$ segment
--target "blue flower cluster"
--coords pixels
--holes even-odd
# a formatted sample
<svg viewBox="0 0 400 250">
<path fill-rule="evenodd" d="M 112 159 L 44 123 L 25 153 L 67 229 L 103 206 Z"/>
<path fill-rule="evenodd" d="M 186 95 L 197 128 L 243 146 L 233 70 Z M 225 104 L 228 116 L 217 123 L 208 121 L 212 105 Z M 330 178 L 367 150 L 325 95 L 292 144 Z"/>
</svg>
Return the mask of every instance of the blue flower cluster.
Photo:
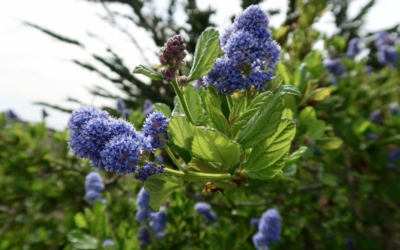
<svg viewBox="0 0 400 250">
<path fill-rule="evenodd" d="M 140 242 L 140 248 L 143 249 L 148 248 L 146 247 L 152 244 L 151 232 L 150 229 L 146 226 L 142 226 L 139 230 L 139 232 L 137 238 Z"/>
<path fill-rule="evenodd" d="M 110 239 L 106 239 L 102 244 L 103 247 L 114 246 L 115 244 L 115 242 L 114 241 Z"/>
<path fill-rule="evenodd" d="M 159 212 L 151 213 L 150 216 L 151 220 L 150 225 L 158 238 L 160 239 L 164 237 L 165 233 L 164 232 L 167 226 L 167 214 L 164 210 L 164 208 L 160 208 L 160 210 Z"/>
<path fill-rule="evenodd" d="M 162 165 L 158 166 L 158 165 L 152 162 L 147 162 L 142 166 L 140 167 L 140 171 L 139 171 L 135 174 L 135 178 L 144 182 L 145 181 L 151 176 L 156 174 L 160 174 L 165 173 L 165 169 L 164 165 Z"/>
<path fill-rule="evenodd" d="M 375 41 L 375 45 L 378 51 L 378 61 L 382 64 L 387 64 L 393 67 L 397 67 L 398 63 L 398 53 L 394 45 L 394 41 L 393 40 L 387 32 L 382 32 L 378 33 Z"/>
<path fill-rule="evenodd" d="M 104 189 L 104 186 L 102 178 L 100 174 L 96 172 L 91 172 L 86 176 L 85 187 L 85 193 L 86 191 L 85 197 L 88 201 L 91 204 L 95 202 L 97 200 L 101 199 L 101 193 Z"/>
<path fill-rule="evenodd" d="M 230 94 L 237 90 L 241 90 L 250 89 L 253 85 L 256 90 L 264 90 L 267 82 L 274 78 L 274 74 L 269 71 L 275 68 L 280 57 L 281 52 L 280 47 L 272 38 L 269 26 L 269 21 L 265 12 L 259 6 L 253 5 L 236 16 L 234 23 L 226 29 L 220 40 L 221 47 L 225 52 L 226 56 L 217 60 L 212 70 L 204 78 L 204 82 L 209 85 L 216 87 L 219 92 Z"/>
<path fill-rule="evenodd" d="M 383 112 L 380 110 L 374 110 L 369 116 L 370 121 L 371 121 L 375 123 L 381 123 L 383 120 Z"/>
<path fill-rule="evenodd" d="M 202 215 L 206 221 L 206 223 L 212 223 L 216 221 L 217 220 L 217 216 L 212 210 L 210 205 L 204 202 L 197 202 L 194 207 L 196 211 Z"/>
<path fill-rule="evenodd" d="M 323 63 L 326 68 L 330 71 L 330 73 L 337 77 L 343 75 L 345 71 L 345 68 L 340 58 L 335 58 L 333 59 L 325 59 Z"/>
<path fill-rule="evenodd" d="M 144 167 L 138 168 L 139 159 L 142 153 L 146 152 L 152 152 L 155 148 L 149 143 L 154 141 L 154 135 L 164 132 L 164 139 L 166 135 L 165 129 L 169 120 L 165 117 L 155 112 L 156 120 L 156 125 L 146 127 L 146 137 L 141 133 L 136 131 L 133 125 L 122 119 L 117 119 L 111 118 L 107 112 L 88 106 L 73 111 L 68 126 L 70 130 L 69 145 L 74 154 L 82 158 L 89 158 L 94 168 L 122 174 L 127 174 L 136 173 L 137 178 L 144 180 L 153 174 L 164 173 L 164 166 L 158 166 L 155 164 L 145 164 Z M 153 120 L 149 119 L 149 125 Z M 141 169 L 145 172 L 140 173 Z M 151 115 L 148 117 L 155 117 Z"/>
<path fill-rule="evenodd" d="M 253 237 L 253 243 L 255 247 L 259 250 L 264 249 L 268 249 L 268 245 L 275 242 L 279 241 L 282 229 L 281 221 L 282 219 L 279 214 L 277 210 L 273 209 L 270 209 L 263 213 L 258 223 L 258 231 Z"/>
<path fill-rule="evenodd" d="M 151 146 L 154 149 L 162 148 L 164 143 L 168 140 L 168 137 L 166 132 L 167 126 L 170 120 L 170 119 L 163 115 L 162 113 L 158 112 L 152 112 L 146 119 L 144 123 L 142 131 L 144 135 L 145 136 L 149 138 Z"/>
<path fill-rule="evenodd" d="M 166 228 L 167 224 L 167 214 L 162 206 L 159 212 L 151 212 L 150 209 L 149 202 L 150 196 L 148 192 L 142 187 L 138 195 L 137 204 L 138 210 L 136 214 L 136 217 L 140 223 L 145 224 L 150 220 L 150 225 L 159 240 L 164 237 L 164 232 Z M 151 244 L 152 242 L 150 229 L 146 226 L 142 226 L 143 227 L 140 229 L 138 238 L 145 246 L 141 248 L 144 248 Z"/>
<path fill-rule="evenodd" d="M 117 99 L 117 112 L 121 114 L 125 119 L 129 119 L 130 111 L 126 108 L 125 104 L 122 99 Z"/>
<path fill-rule="evenodd" d="M 388 168 L 392 170 L 397 170 L 397 169 L 396 165 L 399 164 L 400 160 L 400 151 L 399 149 L 395 149 L 391 151 L 390 151 L 388 155 L 389 163 L 387 165 Z"/>
<path fill-rule="evenodd" d="M 360 48 L 359 44 L 360 42 L 359 38 L 352 38 L 349 42 L 348 46 L 347 51 L 346 53 L 349 58 L 354 58 L 359 52 L 360 54 Z"/>
</svg>

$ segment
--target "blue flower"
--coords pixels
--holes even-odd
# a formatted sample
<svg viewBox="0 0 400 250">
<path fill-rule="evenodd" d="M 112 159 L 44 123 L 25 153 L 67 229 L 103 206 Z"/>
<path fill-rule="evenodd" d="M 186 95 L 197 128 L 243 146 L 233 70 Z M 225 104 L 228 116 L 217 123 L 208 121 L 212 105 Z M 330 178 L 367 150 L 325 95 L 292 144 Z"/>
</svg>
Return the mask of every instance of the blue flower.
<svg viewBox="0 0 400 250">
<path fill-rule="evenodd" d="M 235 26 L 232 24 L 230 25 L 225 29 L 223 33 L 220 37 L 220 46 L 223 47 L 224 47 L 230 38 L 230 37 L 235 30 Z"/>
<path fill-rule="evenodd" d="M 379 123 L 382 122 L 383 118 L 383 114 L 382 111 L 378 110 L 376 110 L 372 112 L 371 113 L 369 117 L 370 120 L 375 123 Z"/>
<path fill-rule="evenodd" d="M 339 58 L 336 58 L 332 59 L 326 59 L 323 64 L 330 72 L 332 74 L 335 76 L 340 76 L 344 74 L 345 70 L 345 68 L 342 62 Z"/>
<path fill-rule="evenodd" d="M 111 246 L 115 245 L 115 242 L 114 241 L 110 239 L 106 239 L 103 243 L 102 246 L 105 247 Z"/>
<path fill-rule="evenodd" d="M 353 58 L 360 52 L 359 43 L 359 38 L 352 38 L 349 42 L 348 46 L 347 51 L 346 53 L 349 58 Z"/>
<path fill-rule="evenodd" d="M 390 37 L 390 36 L 387 32 L 379 32 L 376 36 L 375 45 L 378 50 L 380 50 L 382 46 L 391 45 L 394 43 Z"/>
<path fill-rule="evenodd" d="M 396 150 L 392 150 L 388 155 L 388 156 L 391 161 L 400 161 L 400 150 L 398 149 L 394 149 Z"/>
<path fill-rule="evenodd" d="M 211 209 L 210 205 L 204 202 L 197 202 L 194 207 L 196 211 L 202 215 L 206 221 L 206 223 L 212 223 L 216 221 L 217 220 L 217 216 Z"/>
<path fill-rule="evenodd" d="M 104 189 L 103 179 L 102 178 L 100 174 L 96 172 L 91 172 L 86 176 L 85 185 L 85 190 L 86 192 L 85 197 L 88 201 L 91 204 L 97 200 L 101 199 L 101 193 Z"/>
<path fill-rule="evenodd" d="M 253 218 L 250 220 L 250 224 L 255 227 L 258 228 L 258 226 L 260 219 L 258 218 Z"/>
<path fill-rule="evenodd" d="M 139 231 L 137 238 L 140 242 L 140 248 L 143 249 L 152 244 L 152 242 L 151 233 L 149 228 L 145 226 L 142 226 Z"/>
<path fill-rule="evenodd" d="M 389 111 L 391 115 L 398 115 L 399 113 L 399 108 L 397 104 L 398 103 L 393 103 L 389 105 Z"/>
<path fill-rule="evenodd" d="M 153 112 L 146 118 L 142 131 L 144 135 L 145 136 L 150 138 L 150 143 L 153 149 L 163 148 L 163 143 L 168 140 L 168 137 L 166 132 L 167 126 L 170 120 L 170 119 L 163 115 L 162 113 L 158 112 Z"/>
<path fill-rule="evenodd" d="M 263 235 L 268 243 L 272 243 L 276 242 L 280 240 L 280 236 L 282 229 L 281 221 L 282 219 L 279 214 L 277 210 L 273 209 L 270 209 L 263 213 L 263 214 L 260 220 L 259 225 L 259 230 Z"/>
<path fill-rule="evenodd" d="M 367 133 L 366 136 L 368 139 L 373 140 L 379 140 L 380 139 L 379 135 L 378 135 L 374 133 Z"/>
<path fill-rule="evenodd" d="M 167 213 L 163 211 L 160 208 L 160 211 L 155 213 L 152 213 L 150 217 L 151 217 L 151 220 L 150 225 L 153 229 L 157 236 L 157 238 L 163 238 L 164 236 L 164 232 L 166 228 L 167 224 Z"/>
<path fill-rule="evenodd" d="M 237 15 L 234 22 L 234 27 L 236 31 L 242 30 L 247 31 L 254 35 L 255 37 L 263 39 L 270 39 L 271 35 L 269 28 L 269 22 L 267 14 L 257 5 L 251 5 L 242 12 Z"/>
<path fill-rule="evenodd" d="M 72 112 L 71 116 L 68 122 L 68 127 L 70 131 L 70 133 L 79 133 L 82 127 L 90 120 L 96 118 L 100 118 L 107 119 L 109 118 L 109 114 L 105 111 L 89 106 L 85 106 L 83 107 L 78 109 Z"/>
<path fill-rule="evenodd" d="M 224 93 L 231 94 L 235 91 L 245 89 L 245 82 L 243 77 L 240 71 L 233 63 L 230 59 L 226 58 L 218 58 L 213 68 L 204 78 L 204 82 L 215 87 L 216 87 L 217 91 Z"/>
<path fill-rule="evenodd" d="M 147 99 L 145 99 L 143 107 L 143 116 L 146 117 L 151 113 L 154 111 L 153 108 L 153 102 L 152 104 L 151 100 Z"/>
<path fill-rule="evenodd" d="M 269 242 L 268 241 L 264 235 L 260 232 L 257 232 L 252 238 L 254 246 L 255 246 L 257 250 L 269 250 L 268 245 Z"/>
<path fill-rule="evenodd" d="M 104 149 L 101 153 L 101 158 L 104 165 L 104 170 L 111 172 L 116 172 L 120 174 L 129 174 L 135 172 L 138 164 L 140 153 L 141 146 L 138 139 L 131 136 L 119 135 L 114 137 L 105 145 Z"/>
<path fill-rule="evenodd" d="M 158 166 L 158 165 L 152 162 L 146 162 L 143 166 L 142 165 L 136 174 L 135 173 L 135 178 L 140 180 L 144 182 L 145 181 L 151 176 L 157 174 L 161 174 L 165 173 L 164 166 L 165 165 L 162 165 Z"/>
<path fill-rule="evenodd" d="M 91 191 L 101 192 L 105 189 L 104 188 L 103 180 L 100 174 L 96 172 L 90 172 L 86 177 L 85 186 L 85 190 L 86 192 Z"/>
<path fill-rule="evenodd" d="M 266 86 L 267 82 L 268 82 L 274 78 L 274 76 L 273 72 L 266 72 L 264 71 L 264 67 L 262 64 L 254 62 L 252 66 L 252 70 L 247 79 L 247 82 L 248 86 L 254 85 L 253 86 L 258 90 L 264 90 Z"/>
<path fill-rule="evenodd" d="M 138 210 L 136 214 L 136 216 L 139 222 L 144 223 L 146 223 L 149 218 L 150 214 L 150 210 L 149 203 L 150 196 L 148 192 L 143 188 L 141 188 L 138 194 L 137 203 Z"/>
<path fill-rule="evenodd" d="M 398 62 L 398 53 L 395 47 L 387 45 L 384 45 L 380 47 L 378 51 L 378 61 L 382 64 L 388 64 L 392 66 L 392 67 L 396 67 Z"/>
</svg>

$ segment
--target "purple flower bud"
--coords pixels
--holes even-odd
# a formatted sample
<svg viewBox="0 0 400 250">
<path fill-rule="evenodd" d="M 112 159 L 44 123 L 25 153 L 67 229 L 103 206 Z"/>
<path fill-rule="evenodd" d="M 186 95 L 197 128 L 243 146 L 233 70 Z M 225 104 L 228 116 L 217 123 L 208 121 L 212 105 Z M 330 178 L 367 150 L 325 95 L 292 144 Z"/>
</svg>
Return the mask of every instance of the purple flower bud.
<svg viewBox="0 0 400 250">
<path fill-rule="evenodd" d="M 186 85 L 188 81 L 188 77 L 184 75 L 182 77 L 181 75 L 178 79 L 178 83 L 180 86 L 184 86 Z"/>
<path fill-rule="evenodd" d="M 186 56 L 186 51 L 185 53 L 186 46 L 183 39 L 180 35 L 176 35 L 168 40 L 161 49 L 161 53 L 159 55 L 159 60 L 162 65 L 168 65 L 173 68 L 178 69 L 182 68 L 186 63 L 185 64 L 184 59 Z"/>
<path fill-rule="evenodd" d="M 176 75 L 176 71 L 177 72 L 175 68 L 169 67 L 171 68 L 163 69 L 162 68 L 161 73 L 166 81 L 170 82 L 174 80 Z"/>
</svg>

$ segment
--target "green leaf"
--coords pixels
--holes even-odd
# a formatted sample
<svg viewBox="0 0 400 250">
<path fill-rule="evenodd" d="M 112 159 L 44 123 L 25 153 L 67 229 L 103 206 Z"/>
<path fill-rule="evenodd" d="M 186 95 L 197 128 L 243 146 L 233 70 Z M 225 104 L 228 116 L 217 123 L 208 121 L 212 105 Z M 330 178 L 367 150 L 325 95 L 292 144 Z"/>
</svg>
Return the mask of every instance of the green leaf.
<svg viewBox="0 0 400 250">
<path fill-rule="evenodd" d="M 325 128 L 326 123 L 325 122 L 321 120 L 316 120 L 318 121 L 314 121 L 308 124 L 307 125 L 307 133 L 306 133 L 310 139 L 314 139 L 313 140 L 321 138 L 324 134 Z"/>
<path fill-rule="evenodd" d="M 193 158 L 192 158 L 188 165 L 193 168 L 200 172 L 205 173 L 223 173 L 223 169 L 222 171 L 221 168 L 220 164 L 216 163 L 207 162 L 199 159 Z"/>
<path fill-rule="evenodd" d="M 262 170 L 256 171 L 251 170 L 246 172 L 249 178 L 256 179 L 263 179 L 261 180 L 269 179 L 275 176 L 280 173 L 280 171 L 285 165 L 286 160 L 288 155 L 286 154 L 273 164 L 269 166 L 269 167 Z"/>
<path fill-rule="evenodd" d="M 194 138 L 192 144 L 192 152 L 194 157 L 201 159 L 205 161 L 214 162 L 219 162 L 223 164 L 228 166 L 232 166 L 239 162 L 240 158 L 242 154 L 242 150 L 239 144 L 231 140 L 227 137 L 219 132 L 212 129 L 201 127 L 196 127 L 194 130 Z"/>
<path fill-rule="evenodd" d="M 244 96 L 242 96 L 239 98 L 234 102 L 229 115 L 229 119 L 230 123 L 231 123 L 237 119 L 243 112 L 245 108 L 245 102 L 246 100 Z"/>
<path fill-rule="evenodd" d="M 185 97 L 191 115 L 196 125 L 200 125 L 202 112 L 201 101 L 199 91 L 193 86 L 189 84 L 185 92 Z"/>
<path fill-rule="evenodd" d="M 225 134 L 229 133 L 228 132 L 228 122 L 225 117 L 221 110 L 221 102 L 220 98 L 213 87 L 208 87 L 206 91 L 204 91 L 202 96 L 203 106 L 206 111 L 207 111 L 210 121 L 212 127 Z"/>
<path fill-rule="evenodd" d="M 315 121 L 317 119 L 316 116 L 316 112 L 314 108 L 309 106 L 310 107 L 307 107 L 300 112 L 299 117 L 300 126 L 303 126 L 310 122 Z"/>
<path fill-rule="evenodd" d="M 202 77 L 208 73 L 213 67 L 218 56 L 220 48 L 219 45 L 219 32 L 214 28 L 207 28 L 200 36 L 198 39 L 194 55 L 193 66 L 190 72 L 188 79 L 189 82 L 197 79 Z"/>
<path fill-rule="evenodd" d="M 291 85 L 284 85 L 279 89 L 281 90 L 279 92 L 281 96 L 289 94 L 289 95 L 293 95 L 298 96 L 300 95 L 300 91 L 298 89 Z"/>
<path fill-rule="evenodd" d="M 331 89 L 329 88 L 319 88 L 312 92 L 309 99 L 313 101 L 317 101 L 318 102 L 323 100 L 327 98 L 331 95 Z"/>
<path fill-rule="evenodd" d="M 270 137 L 275 133 L 276 129 L 279 125 L 282 114 L 283 109 L 281 97 L 281 93 L 279 91 L 270 98 L 266 104 L 262 106 L 246 124 L 241 131 L 238 136 L 237 141 L 245 149 L 254 147 L 264 141 Z"/>
<path fill-rule="evenodd" d="M 184 110 L 183 109 L 177 96 L 175 96 L 174 101 L 174 110 L 173 110 L 171 115 L 174 117 L 179 116 L 185 116 Z"/>
<path fill-rule="evenodd" d="M 291 165 L 296 161 L 307 151 L 307 147 L 303 146 L 301 147 L 296 151 L 291 154 L 288 158 L 286 162 L 286 166 Z"/>
<path fill-rule="evenodd" d="M 162 113 L 169 118 L 171 118 L 171 110 L 169 106 L 163 103 L 154 103 L 153 106 L 154 111 L 158 111 Z"/>
<path fill-rule="evenodd" d="M 323 172 L 319 172 L 318 174 L 318 178 L 321 182 L 322 183 L 326 185 L 333 186 L 337 186 L 337 184 L 338 180 L 336 176 Z"/>
<path fill-rule="evenodd" d="M 148 66 L 143 65 L 139 65 L 134 69 L 132 73 L 135 74 L 141 74 L 146 76 L 154 80 L 162 80 L 164 79 L 162 75 L 150 67 Z"/>
<path fill-rule="evenodd" d="M 265 142 L 253 148 L 247 160 L 244 164 L 245 169 L 248 174 L 255 174 L 270 178 L 277 174 L 281 170 L 285 163 L 285 161 L 281 162 L 280 160 L 283 158 L 287 159 L 287 155 L 296 132 L 296 127 L 292 120 L 285 118 L 281 120 L 281 121 L 276 131 L 271 138 L 270 138 Z"/>
<path fill-rule="evenodd" d="M 82 213 L 78 213 L 74 216 L 74 220 L 77 227 L 82 228 L 86 228 L 87 230 L 88 226 L 88 225 L 86 221 L 85 217 Z"/>
<path fill-rule="evenodd" d="M 340 148 L 342 146 L 343 142 L 340 138 L 334 137 L 330 137 L 332 138 L 323 138 L 316 140 L 315 141 L 316 144 L 315 144 L 317 148 L 328 150 L 332 150 Z"/>
<path fill-rule="evenodd" d="M 293 81 L 294 79 L 293 85 L 297 88 L 298 88 L 300 92 L 304 94 L 307 87 L 307 77 L 306 79 L 307 73 L 307 64 L 303 63 L 296 69 L 295 73 L 294 71 Z"/>
<path fill-rule="evenodd" d="M 296 164 L 293 164 L 289 165 L 285 164 L 284 168 L 282 169 L 282 173 L 283 172 L 285 176 L 291 176 L 295 175 L 297 171 L 297 167 Z"/>
<path fill-rule="evenodd" d="M 68 241 L 72 244 L 74 248 L 79 249 L 98 249 L 98 240 L 92 236 L 87 234 L 84 234 L 81 230 L 77 229 L 70 231 L 67 235 Z"/>
<path fill-rule="evenodd" d="M 278 63 L 277 68 L 279 75 L 281 75 L 283 78 L 283 80 L 285 84 L 289 84 L 291 83 L 290 78 L 287 72 L 286 67 L 284 64 L 280 63 Z"/>
<path fill-rule="evenodd" d="M 187 121 L 185 117 L 173 117 L 169 123 L 167 128 L 167 132 L 169 140 L 171 144 L 171 148 L 176 151 L 179 155 L 186 163 L 190 162 L 192 157 L 190 152 L 191 148 L 191 144 L 193 139 L 193 126 Z"/>
<path fill-rule="evenodd" d="M 172 176 L 161 174 L 156 174 L 158 175 L 153 175 L 144 182 L 144 188 L 149 192 L 150 196 L 150 208 L 155 211 L 158 211 L 160 207 L 164 204 L 169 195 L 177 189 L 184 185 L 184 180 L 180 177 Z"/>
</svg>

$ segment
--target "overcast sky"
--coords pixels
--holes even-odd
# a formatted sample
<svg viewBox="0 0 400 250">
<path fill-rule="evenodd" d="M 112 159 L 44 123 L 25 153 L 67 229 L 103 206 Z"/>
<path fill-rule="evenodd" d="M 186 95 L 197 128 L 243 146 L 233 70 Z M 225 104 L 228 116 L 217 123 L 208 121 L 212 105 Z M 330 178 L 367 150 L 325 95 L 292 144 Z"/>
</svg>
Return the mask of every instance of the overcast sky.
<svg viewBox="0 0 400 250">
<path fill-rule="evenodd" d="M 106 13 L 101 5 L 81 0 L 11 0 L 13 1 L 0 1 L 0 112 L 12 108 L 23 120 L 32 121 L 39 121 L 41 117 L 41 107 L 31 104 L 36 101 L 42 101 L 72 108 L 79 106 L 63 101 L 68 97 L 73 97 L 96 106 L 107 103 L 107 100 L 92 97 L 86 89 L 92 85 L 99 85 L 119 95 L 121 93 L 111 84 L 94 73 L 87 71 L 72 63 L 71 59 L 77 59 L 85 62 L 90 61 L 90 53 L 105 54 L 105 50 L 109 45 L 120 55 L 122 55 L 127 65 L 133 69 L 136 65 L 145 63 L 139 52 L 125 36 L 111 27 L 99 18 Z M 365 30 L 372 31 L 390 27 L 400 22 L 400 0 L 378 0 L 376 5 L 367 17 Z M 230 23 L 230 17 L 240 11 L 239 0 L 199 0 L 199 8 L 206 8 L 210 5 L 217 9 L 217 13 L 211 18 L 221 31 Z M 79 40 L 86 45 L 85 49 L 62 43 L 36 30 L 23 25 L 21 21 L 28 21 L 57 32 L 65 36 Z M 158 50 L 144 30 L 136 28 L 131 25 L 126 27 L 141 41 L 141 45 L 150 61 L 155 64 L 157 59 L 152 52 Z M 59 129 L 65 128 L 68 118 L 67 114 L 48 109 L 50 116 L 47 120 L 49 126 Z M 333 16 L 327 12 L 315 28 L 333 33 Z M 265 9 L 281 8 L 282 12 L 286 12 L 286 1 L 267 0 L 261 5 Z M 349 11 L 350 15 L 355 15 L 368 0 L 353 0 Z M 284 15 L 271 17 L 271 24 L 276 27 L 284 20 Z M 130 14 L 130 9 L 120 5 L 111 5 L 111 9 Z M 177 22 L 185 22 L 183 10 L 179 10 L 176 14 Z M 157 11 L 162 12 L 165 1 L 160 0 Z M 93 39 L 87 32 L 97 35 L 101 39 Z"/>
</svg>

